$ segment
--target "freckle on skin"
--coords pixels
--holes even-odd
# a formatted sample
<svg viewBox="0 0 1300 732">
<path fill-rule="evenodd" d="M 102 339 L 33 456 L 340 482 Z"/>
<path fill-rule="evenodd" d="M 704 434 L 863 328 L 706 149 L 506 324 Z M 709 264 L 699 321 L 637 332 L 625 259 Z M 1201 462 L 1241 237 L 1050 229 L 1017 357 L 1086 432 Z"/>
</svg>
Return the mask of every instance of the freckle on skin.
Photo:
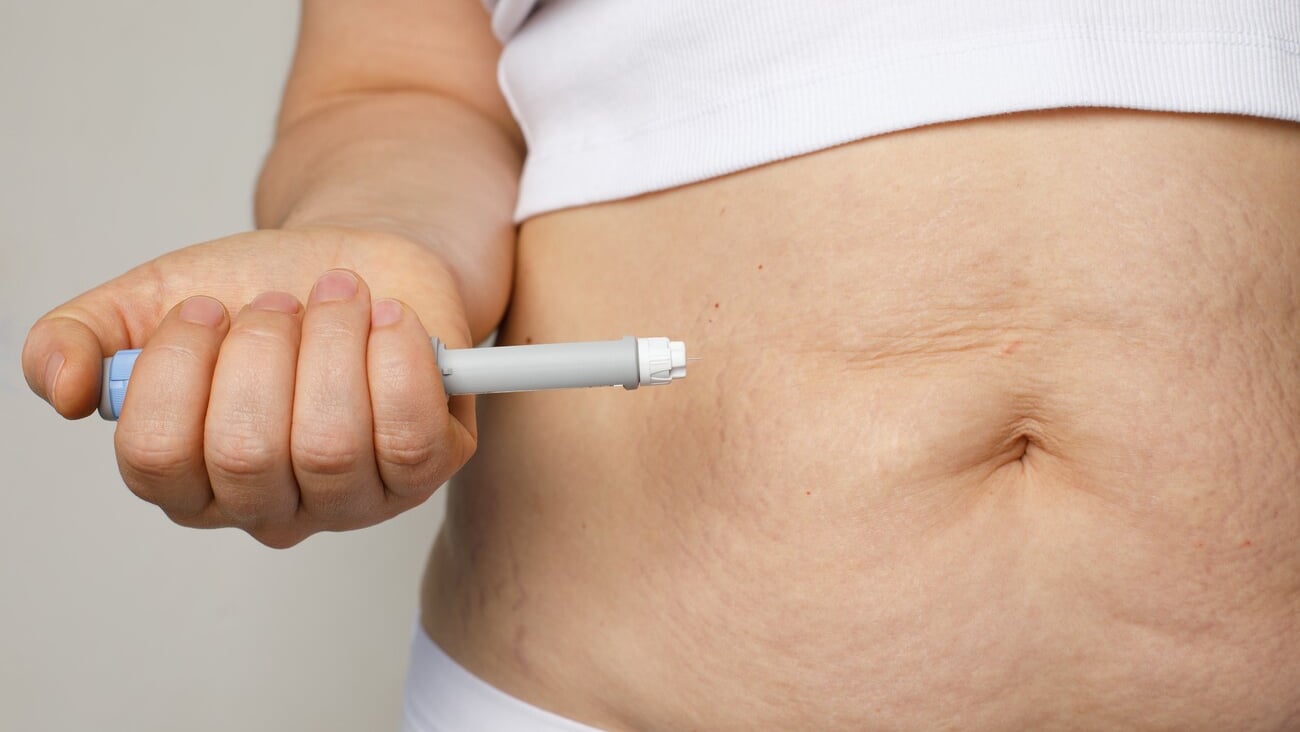
<svg viewBox="0 0 1300 732">
<path fill-rule="evenodd" d="M 715 309 L 718 309 L 720 307 L 720 303 L 716 302 L 713 305 Z"/>
<path fill-rule="evenodd" d="M 1253 545 L 1251 540 L 1247 539 L 1240 545 L 1243 547 L 1249 547 Z"/>
<path fill-rule="evenodd" d="M 764 265 L 762 264 L 758 264 L 757 268 L 758 270 L 762 270 L 764 269 Z"/>
<path fill-rule="evenodd" d="M 806 493 L 805 494 L 809 496 L 811 495 L 811 491 L 809 490 L 804 492 Z"/>
<path fill-rule="evenodd" d="M 532 344 L 533 340 L 531 336 L 527 336 L 524 340 L 525 344 Z"/>
</svg>

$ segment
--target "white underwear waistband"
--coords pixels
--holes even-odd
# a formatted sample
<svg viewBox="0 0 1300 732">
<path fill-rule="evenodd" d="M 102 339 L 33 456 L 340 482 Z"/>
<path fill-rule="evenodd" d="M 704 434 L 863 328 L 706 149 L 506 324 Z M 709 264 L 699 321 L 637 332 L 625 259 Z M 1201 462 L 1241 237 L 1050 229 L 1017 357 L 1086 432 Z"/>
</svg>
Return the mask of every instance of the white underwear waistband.
<svg viewBox="0 0 1300 732">
<path fill-rule="evenodd" d="M 601 732 L 596 729 L 534 706 L 503 692 L 480 679 L 458 664 L 431 640 L 417 624 L 412 644 L 410 665 L 405 686 L 402 732 Z"/>
</svg>

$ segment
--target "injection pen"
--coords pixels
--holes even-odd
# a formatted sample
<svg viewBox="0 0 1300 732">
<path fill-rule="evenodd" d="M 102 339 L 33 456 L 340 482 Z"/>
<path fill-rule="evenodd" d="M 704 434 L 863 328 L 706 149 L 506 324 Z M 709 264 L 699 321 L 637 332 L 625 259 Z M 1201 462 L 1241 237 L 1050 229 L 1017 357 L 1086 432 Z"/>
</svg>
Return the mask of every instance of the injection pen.
<svg viewBox="0 0 1300 732">
<path fill-rule="evenodd" d="M 475 348 L 449 349 L 436 338 L 432 341 L 445 392 L 450 395 L 498 393 L 582 387 L 619 386 L 631 390 L 643 385 L 661 385 L 685 377 L 687 360 L 684 342 L 661 337 L 641 338 L 627 336 L 618 340 Z M 140 349 L 122 350 L 104 360 L 99 413 L 105 420 L 116 420 L 120 415 L 132 369 Z"/>
</svg>

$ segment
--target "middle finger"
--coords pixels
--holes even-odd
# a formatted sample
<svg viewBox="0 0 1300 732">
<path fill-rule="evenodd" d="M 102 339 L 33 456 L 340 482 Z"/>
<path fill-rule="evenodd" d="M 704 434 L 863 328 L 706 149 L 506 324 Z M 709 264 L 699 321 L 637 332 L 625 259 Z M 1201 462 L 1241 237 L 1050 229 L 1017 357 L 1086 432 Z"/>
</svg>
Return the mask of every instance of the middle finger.
<svg viewBox="0 0 1300 732">
<path fill-rule="evenodd" d="M 370 297 L 368 288 L 353 272 L 335 269 L 322 276 L 313 289 L 304 320 L 298 363 L 291 442 L 292 460 L 299 487 L 303 511 L 323 528 L 342 529 L 355 527 L 384 502 L 374 458 L 371 411 L 366 370 L 367 343 L 370 326 Z"/>
</svg>

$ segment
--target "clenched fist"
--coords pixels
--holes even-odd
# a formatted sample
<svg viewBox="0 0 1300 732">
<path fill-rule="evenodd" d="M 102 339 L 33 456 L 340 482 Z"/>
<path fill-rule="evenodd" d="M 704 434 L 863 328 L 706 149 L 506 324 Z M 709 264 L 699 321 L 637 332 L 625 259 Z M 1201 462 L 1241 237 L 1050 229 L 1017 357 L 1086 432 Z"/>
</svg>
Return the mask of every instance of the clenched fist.
<svg viewBox="0 0 1300 732">
<path fill-rule="evenodd" d="M 418 245 L 395 235 L 346 229 L 257 231 L 189 247 L 156 259 L 53 310 L 33 325 L 23 350 L 23 368 L 30 387 L 66 417 L 86 416 L 97 404 L 102 358 L 120 349 L 143 347 L 116 430 L 115 447 L 121 475 L 134 494 L 158 506 L 177 524 L 194 527 L 237 526 L 269 546 L 288 547 L 317 531 L 354 529 L 380 522 L 421 503 L 472 456 L 476 440 L 472 397 L 445 398 L 430 341 L 433 333 L 453 348 L 473 345 L 456 281 L 438 257 Z"/>
</svg>

